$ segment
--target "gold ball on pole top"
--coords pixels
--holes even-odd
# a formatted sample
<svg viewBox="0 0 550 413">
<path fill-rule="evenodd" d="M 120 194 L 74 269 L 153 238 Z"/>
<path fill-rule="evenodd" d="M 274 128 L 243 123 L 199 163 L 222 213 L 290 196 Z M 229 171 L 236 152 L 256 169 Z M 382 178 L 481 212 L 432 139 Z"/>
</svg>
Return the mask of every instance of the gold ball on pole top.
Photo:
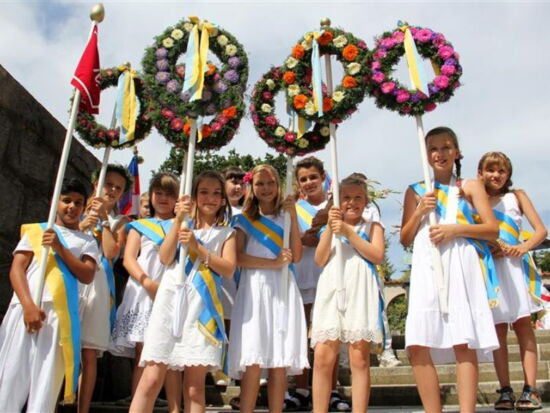
<svg viewBox="0 0 550 413">
<path fill-rule="evenodd" d="M 129 70 L 131 67 L 131 63 L 128 61 L 124 63 L 124 67 L 125 65 Z"/>
<path fill-rule="evenodd" d="M 321 18 L 320 24 L 321 22 L 321 27 L 324 28 L 330 27 L 331 23 L 331 22 L 330 18 L 326 17 L 322 19 Z"/>
<path fill-rule="evenodd" d="M 105 9 L 102 3 L 98 3 L 92 7 L 90 14 L 90 19 L 97 22 L 97 23 L 101 23 L 104 19 L 105 15 Z"/>
</svg>

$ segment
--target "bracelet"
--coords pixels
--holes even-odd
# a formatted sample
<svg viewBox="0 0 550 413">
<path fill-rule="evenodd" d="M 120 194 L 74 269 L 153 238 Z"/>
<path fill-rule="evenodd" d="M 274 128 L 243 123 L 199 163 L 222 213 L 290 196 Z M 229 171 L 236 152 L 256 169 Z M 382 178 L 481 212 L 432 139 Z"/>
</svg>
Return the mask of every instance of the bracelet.
<svg viewBox="0 0 550 413">
<path fill-rule="evenodd" d="M 210 259 L 211 253 L 211 252 L 208 248 L 207 251 L 207 253 L 205 259 L 204 258 L 204 263 L 208 268 Z"/>
</svg>

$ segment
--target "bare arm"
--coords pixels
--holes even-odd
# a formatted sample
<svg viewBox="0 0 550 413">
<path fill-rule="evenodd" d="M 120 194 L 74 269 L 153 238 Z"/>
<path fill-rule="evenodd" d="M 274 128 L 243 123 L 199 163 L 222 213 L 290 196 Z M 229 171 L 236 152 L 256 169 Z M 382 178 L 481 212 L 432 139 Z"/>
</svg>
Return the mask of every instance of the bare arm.
<svg viewBox="0 0 550 413">
<path fill-rule="evenodd" d="M 239 267 L 246 268 L 280 269 L 286 263 L 283 253 L 276 258 L 263 258 L 250 255 L 245 252 L 246 238 L 246 234 L 239 228 L 237 228 L 236 242 L 237 254 L 237 263 Z"/>
<path fill-rule="evenodd" d="M 122 218 L 115 229 L 108 227 L 102 227 L 102 236 L 101 245 L 104 256 L 109 259 L 113 259 L 116 258 L 124 246 L 126 239 L 126 232 L 125 227 L 127 222 L 128 222 L 127 218 Z"/>
<path fill-rule="evenodd" d="M 436 204 L 435 195 L 431 192 L 426 194 L 421 198 L 418 197 L 412 189 L 408 187 L 405 193 L 403 212 L 400 234 L 400 240 L 403 246 L 407 247 L 413 242 L 419 227 L 424 216 L 430 211 L 434 209 Z"/>
<path fill-rule="evenodd" d="M 326 230 L 322 233 L 318 244 L 315 253 L 314 260 L 317 266 L 322 267 L 326 265 L 329 259 L 331 251 L 332 241 L 332 236 L 333 234 L 331 228 L 327 225 Z"/>
<path fill-rule="evenodd" d="M 175 207 L 176 215 L 172 227 L 162 243 L 159 252 L 160 262 L 165 265 L 170 265 L 175 260 L 177 248 L 178 237 L 184 217 L 190 215 L 192 204 L 189 195 L 184 195 L 178 199 Z"/>
<path fill-rule="evenodd" d="M 371 241 L 367 241 L 362 238 L 355 232 L 351 226 L 349 226 L 350 229 L 346 235 L 351 244 L 362 256 L 371 262 L 376 265 L 381 264 L 384 260 L 384 255 L 385 251 L 384 246 L 384 231 L 382 227 L 379 223 L 373 223 L 370 232 L 369 237 Z"/>
</svg>

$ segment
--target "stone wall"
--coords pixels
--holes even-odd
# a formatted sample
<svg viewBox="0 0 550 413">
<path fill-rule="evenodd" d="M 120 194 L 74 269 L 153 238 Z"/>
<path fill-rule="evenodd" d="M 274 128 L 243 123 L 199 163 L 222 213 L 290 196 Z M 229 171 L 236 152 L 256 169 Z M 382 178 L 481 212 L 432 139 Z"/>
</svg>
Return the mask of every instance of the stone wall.
<svg viewBox="0 0 550 413">
<path fill-rule="evenodd" d="M 19 239 L 19 227 L 24 223 L 46 221 L 48 214 L 66 129 L 22 86 L 0 65 L 0 245 L 0 315 L 4 314 L 12 293 L 8 275 L 11 262 L 11 254 Z M 72 143 L 66 177 L 76 178 L 88 183 L 91 171 L 100 165 L 99 161 L 75 138 Z M 69 106 L 69 96 L 66 96 L 67 104 Z"/>
</svg>

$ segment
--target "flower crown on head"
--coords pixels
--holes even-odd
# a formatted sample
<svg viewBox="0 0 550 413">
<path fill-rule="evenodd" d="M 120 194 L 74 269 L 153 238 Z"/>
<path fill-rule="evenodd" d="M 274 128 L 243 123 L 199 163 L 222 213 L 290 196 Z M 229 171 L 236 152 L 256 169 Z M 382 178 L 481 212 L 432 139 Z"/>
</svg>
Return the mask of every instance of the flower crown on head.
<svg viewBox="0 0 550 413">
<path fill-rule="evenodd" d="M 251 182 L 253 177 L 252 172 L 246 172 L 243 178 L 243 183 L 248 184 Z"/>
</svg>

